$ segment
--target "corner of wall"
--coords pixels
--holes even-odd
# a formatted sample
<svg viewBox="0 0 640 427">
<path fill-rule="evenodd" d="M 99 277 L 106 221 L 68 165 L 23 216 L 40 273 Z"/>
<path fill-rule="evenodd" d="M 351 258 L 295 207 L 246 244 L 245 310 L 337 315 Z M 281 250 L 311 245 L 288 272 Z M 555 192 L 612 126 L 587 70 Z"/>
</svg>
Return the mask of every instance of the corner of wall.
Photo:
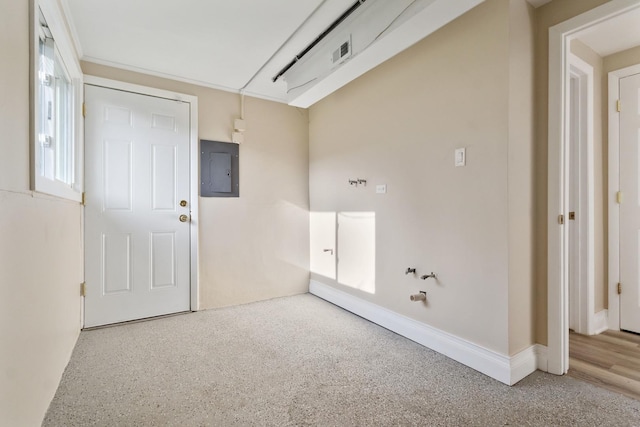
<svg viewBox="0 0 640 427">
<path fill-rule="evenodd" d="M 509 257 L 509 313 L 508 317 L 509 331 L 509 352 L 512 354 L 533 344 L 535 339 L 534 260 L 534 184 L 535 180 L 534 157 L 535 126 L 534 121 L 534 56 L 535 12 L 532 6 L 525 0 L 510 0 L 509 5 L 509 70 L 508 143 L 508 207 Z"/>
</svg>

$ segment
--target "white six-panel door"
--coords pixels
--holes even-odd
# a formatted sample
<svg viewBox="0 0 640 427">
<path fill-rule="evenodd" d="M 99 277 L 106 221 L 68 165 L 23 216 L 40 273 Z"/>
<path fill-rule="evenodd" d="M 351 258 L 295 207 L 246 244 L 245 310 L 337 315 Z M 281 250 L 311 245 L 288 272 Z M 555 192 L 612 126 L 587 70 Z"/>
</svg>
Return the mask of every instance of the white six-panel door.
<svg viewBox="0 0 640 427">
<path fill-rule="evenodd" d="M 89 85 L 85 89 L 86 116 L 85 121 L 85 274 L 86 286 L 85 309 L 85 327 L 89 327 L 190 310 L 190 190 L 189 186 L 190 130 L 189 103 Z"/>
<path fill-rule="evenodd" d="M 640 333 L 640 181 L 640 74 L 620 79 L 620 100 L 622 108 L 620 114 L 620 187 L 623 197 L 620 207 L 620 281 L 623 289 L 620 299 L 620 323 L 621 329 Z"/>
</svg>

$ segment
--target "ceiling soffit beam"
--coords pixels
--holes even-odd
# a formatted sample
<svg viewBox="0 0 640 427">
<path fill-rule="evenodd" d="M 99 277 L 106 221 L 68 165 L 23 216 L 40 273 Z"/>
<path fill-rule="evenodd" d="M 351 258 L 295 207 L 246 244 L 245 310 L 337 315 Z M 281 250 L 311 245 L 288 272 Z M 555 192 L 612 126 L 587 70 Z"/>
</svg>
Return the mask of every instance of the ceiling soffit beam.
<svg viewBox="0 0 640 427">
<path fill-rule="evenodd" d="M 363 74 L 411 46 L 484 1 L 480 0 L 418 0 L 411 2 L 397 15 L 387 18 L 388 27 L 378 34 L 374 31 L 374 39 L 364 46 L 357 46 L 359 33 L 364 33 L 364 38 L 371 37 L 371 19 L 357 19 L 366 13 L 374 11 L 374 6 L 383 11 L 385 4 L 396 3 L 383 0 L 370 0 L 357 12 L 342 23 L 329 35 L 286 72 L 283 76 L 288 86 L 287 101 L 289 105 L 307 108 Z M 353 45 L 353 53 L 344 62 L 331 69 L 331 52 L 340 45 L 345 36 L 352 37 Z M 407 17 L 401 16 L 406 11 Z"/>
<path fill-rule="evenodd" d="M 277 75 L 272 78 L 272 81 L 275 82 L 282 76 L 317 45 L 320 43 L 336 28 L 368 0 L 358 0 L 338 18 L 323 32 L 314 40 L 307 47 L 294 57 L 294 59 L 281 70 L 279 71 Z"/>
</svg>

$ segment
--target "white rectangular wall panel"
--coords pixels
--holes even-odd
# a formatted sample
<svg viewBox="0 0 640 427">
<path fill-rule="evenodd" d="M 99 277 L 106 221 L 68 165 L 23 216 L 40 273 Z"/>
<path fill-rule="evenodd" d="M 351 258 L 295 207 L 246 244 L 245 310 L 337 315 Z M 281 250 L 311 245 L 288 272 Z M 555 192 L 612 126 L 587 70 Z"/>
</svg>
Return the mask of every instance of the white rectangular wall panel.
<svg viewBox="0 0 640 427">
<path fill-rule="evenodd" d="M 114 233 L 112 234 L 103 234 L 102 241 L 102 285 L 103 295 L 114 294 L 131 291 L 131 238 L 130 234 Z"/>
<path fill-rule="evenodd" d="M 369 293 L 375 293 L 375 241 L 375 212 L 340 212 L 338 216 L 338 283 Z"/>
<path fill-rule="evenodd" d="M 331 279 L 336 279 L 336 212 L 310 212 L 310 271 Z"/>
<path fill-rule="evenodd" d="M 177 178 L 176 174 L 177 150 L 175 146 L 153 144 L 152 149 L 152 209 L 155 211 L 175 211 L 177 206 L 176 194 Z"/>
<path fill-rule="evenodd" d="M 111 210 L 132 211 L 132 167 L 133 161 L 132 142 L 119 140 L 104 140 L 104 162 L 103 167 L 104 197 L 104 211 Z"/>
<path fill-rule="evenodd" d="M 151 288 L 153 289 L 176 286 L 176 270 L 175 233 L 171 232 L 153 232 L 151 235 L 151 266 L 152 270 L 151 275 Z"/>
<path fill-rule="evenodd" d="M 104 120 L 105 124 L 110 124 L 131 127 L 133 126 L 133 117 L 131 109 L 117 107 L 113 106 L 106 106 L 104 109 Z"/>
<path fill-rule="evenodd" d="M 176 123 L 176 117 L 153 113 L 152 116 L 152 128 L 166 130 L 173 132 L 177 132 Z"/>
</svg>

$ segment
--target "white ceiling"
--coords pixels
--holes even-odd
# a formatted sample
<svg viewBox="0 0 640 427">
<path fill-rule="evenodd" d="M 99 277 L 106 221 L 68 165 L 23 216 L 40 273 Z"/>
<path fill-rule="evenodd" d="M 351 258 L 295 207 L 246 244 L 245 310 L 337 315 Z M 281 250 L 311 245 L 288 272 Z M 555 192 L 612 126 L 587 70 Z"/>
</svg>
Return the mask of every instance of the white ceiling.
<svg viewBox="0 0 640 427">
<path fill-rule="evenodd" d="M 287 98 L 284 82 L 272 83 L 271 78 L 312 40 L 353 4 L 355 0 L 271 0 L 267 1 L 245 0 L 109 0 L 65 0 L 80 51 L 81 59 L 227 90 L 239 91 L 262 69 L 260 73 L 246 89 L 247 93 L 283 101 Z M 306 19 L 306 24 L 269 63 L 264 66 Z"/>
<path fill-rule="evenodd" d="M 230 91 L 244 90 L 249 95 L 286 102 L 286 84 L 281 80 L 273 84 L 272 78 L 302 50 L 356 1 L 353 0 L 146 0 L 62 0 L 82 60 L 104 64 Z M 538 6 L 551 0 L 528 0 L 531 4 Z"/>
<path fill-rule="evenodd" d="M 591 48 L 602 57 L 621 51 L 638 46 L 640 46 L 640 8 L 637 8 L 622 15 L 609 19 L 580 32 L 577 36 L 578 39 Z"/>
</svg>

